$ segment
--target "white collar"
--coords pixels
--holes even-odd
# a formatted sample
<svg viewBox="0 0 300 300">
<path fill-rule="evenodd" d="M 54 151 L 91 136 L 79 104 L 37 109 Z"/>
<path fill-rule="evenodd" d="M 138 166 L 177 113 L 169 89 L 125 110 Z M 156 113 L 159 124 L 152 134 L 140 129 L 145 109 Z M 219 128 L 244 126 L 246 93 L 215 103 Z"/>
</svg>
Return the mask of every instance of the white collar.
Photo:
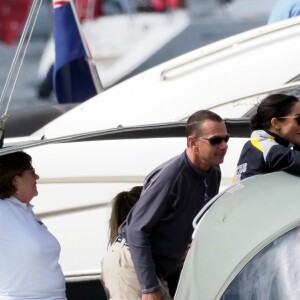
<svg viewBox="0 0 300 300">
<path fill-rule="evenodd" d="M 21 207 L 25 210 L 27 211 L 28 210 L 32 210 L 33 206 L 32 204 L 28 203 L 29 204 L 25 203 L 24 203 L 19 200 L 13 196 L 10 197 L 3 200 L 6 201 L 8 201 L 14 203 L 15 205 L 19 205 Z"/>
</svg>

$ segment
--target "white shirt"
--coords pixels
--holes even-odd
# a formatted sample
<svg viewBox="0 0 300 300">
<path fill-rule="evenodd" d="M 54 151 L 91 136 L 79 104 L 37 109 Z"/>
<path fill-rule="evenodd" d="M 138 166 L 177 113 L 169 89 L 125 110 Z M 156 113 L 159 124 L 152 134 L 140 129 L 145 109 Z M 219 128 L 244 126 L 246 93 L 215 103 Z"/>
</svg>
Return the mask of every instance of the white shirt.
<svg viewBox="0 0 300 300">
<path fill-rule="evenodd" d="M 58 262 L 60 253 L 60 246 L 57 240 L 34 214 L 32 210 L 33 205 L 23 203 L 13 197 L 3 200 L 0 199 L 0 300 L 36 300 L 48 300 L 52 299 L 61 300 L 66 300 L 65 291 L 65 280 L 60 266 Z"/>
</svg>

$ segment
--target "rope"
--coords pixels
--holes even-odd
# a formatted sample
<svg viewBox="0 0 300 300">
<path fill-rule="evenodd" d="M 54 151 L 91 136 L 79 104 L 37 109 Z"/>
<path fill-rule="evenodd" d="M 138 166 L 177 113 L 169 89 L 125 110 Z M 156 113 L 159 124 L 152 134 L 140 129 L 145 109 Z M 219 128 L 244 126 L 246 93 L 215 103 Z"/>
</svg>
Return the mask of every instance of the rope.
<svg viewBox="0 0 300 300">
<path fill-rule="evenodd" d="M 19 64 L 9 96 L 5 107 L 4 112 L 0 119 L 0 129 L 4 129 L 4 124 L 8 117 L 9 117 L 7 113 L 15 87 L 23 62 L 33 31 L 37 18 L 42 2 L 42 0 L 34 0 L 32 5 L 26 22 L 23 31 L 11 66 L 0 98 L 0 110 L 4 104 L 4 97 L 6 94 L 12 80 L 13 73 L 14 73 L 18 63 Z M 29 32 L 28 38 L 26 43 L 24 47 L 25 39 L 28 33 Z M 20 61 L 18 62 L 22 49 L 23 53 Z"/>
</svg>

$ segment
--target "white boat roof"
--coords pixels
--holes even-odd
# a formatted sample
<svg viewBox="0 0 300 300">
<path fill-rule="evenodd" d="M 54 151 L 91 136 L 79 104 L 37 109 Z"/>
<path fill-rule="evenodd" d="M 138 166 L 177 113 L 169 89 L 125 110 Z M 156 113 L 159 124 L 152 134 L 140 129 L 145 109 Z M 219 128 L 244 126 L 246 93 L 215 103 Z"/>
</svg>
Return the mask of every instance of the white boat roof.
<svg viewBox="0 0 300 300">
<path fill-rule="evenodd" d="M 276 172 L 252 177 L 243 181 L 239 184 L 231 187 L 226 191 L 212 200 L 213 204 L 204 214 L 200 220 L 194 234 L 194 238 L 183 268 L 175 299 L 189 299 L 208 300 L 219 299 L 231 282 L 248 262 L 261 250 L 277 238 L 300 224 L 299 177 L 282 172 Z"/>
<path fill-rule="evenodd" d="M 242 117 L 258 100 L 254 97 L 250 103 L 234 103 L 239 99 L 251 95 L 271 90 L 292 80 L 299 75 L 300 29 L 300 16 L 285 21 L 265 26 L 242 33 L 198 49 L 162 64 L 125 81 L 101 93 L 71 110 L 47 125 L 33 135 L 44 136 L 48 138 L 75 133 L 121 126 L 180 121 L 199 109 L 213 109 L 224 118 Z"/>
</svg>

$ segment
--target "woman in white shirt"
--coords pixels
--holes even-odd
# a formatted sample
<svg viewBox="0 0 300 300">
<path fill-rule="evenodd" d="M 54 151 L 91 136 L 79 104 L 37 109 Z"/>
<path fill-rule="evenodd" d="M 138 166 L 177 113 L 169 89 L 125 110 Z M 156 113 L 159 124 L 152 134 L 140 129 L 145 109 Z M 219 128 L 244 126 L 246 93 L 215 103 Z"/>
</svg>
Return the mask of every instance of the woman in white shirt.
<svg viewBox="0 0 300 300">
<path fill-rule="evenodd" d="M 60 253 L 60 247 L 59 243 L 53 235 L 48 231 L 46 226 L 34 214 L 30 202 L 34 197 L 38 195 L 36 184 L 39 178 L 31 164 L 31 157 L 24 152 L 20 151 L 9 154 L 0 156 L 0 271 L 0 300 L 23 300 L 27 299 L 48 300 L 52 299 L 61 300 L 66 300 L 65 289 L 65 280 L 60 266 L 58 262 Z"/>
</svg>

